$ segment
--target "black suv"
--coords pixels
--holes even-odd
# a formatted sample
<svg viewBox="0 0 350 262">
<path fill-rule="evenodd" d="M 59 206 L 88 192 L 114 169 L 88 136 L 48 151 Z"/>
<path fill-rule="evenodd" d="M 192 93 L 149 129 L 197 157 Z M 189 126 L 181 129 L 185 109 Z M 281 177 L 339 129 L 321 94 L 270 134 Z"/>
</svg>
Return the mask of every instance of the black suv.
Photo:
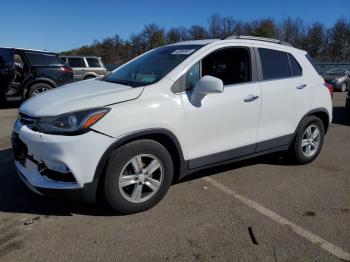
<svg viewBox="0 0 350 262">
<path fill-rule="evenodd" d="M 0 48 L 0 99 L 4 98 L 8 101 L 14 101 L 26 99 L 47 90 L 69 83 L 73 81 L 73 70 L 69 67 L 59 58 L 57 54 L 44 51 L 31 50 L 27 49 L 7 48 Z"/>
</svg>

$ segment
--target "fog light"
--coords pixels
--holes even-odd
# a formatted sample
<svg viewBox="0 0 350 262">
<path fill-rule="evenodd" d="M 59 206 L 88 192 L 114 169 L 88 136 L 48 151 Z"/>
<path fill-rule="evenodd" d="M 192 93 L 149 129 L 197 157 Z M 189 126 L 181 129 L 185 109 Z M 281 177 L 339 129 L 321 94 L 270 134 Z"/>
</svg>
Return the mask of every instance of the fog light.
<svg viewBox="0 0 350 262">
<path fill-rule="evenodd" d="M 48 169 L 50 169 L 50 170 L 62 173 L 69 173 L 70 171 L 70 170 L 64 163 L 56 161 L 51 160 L 47 160 L 45 159 L 44 161 Z"/>
</svg>

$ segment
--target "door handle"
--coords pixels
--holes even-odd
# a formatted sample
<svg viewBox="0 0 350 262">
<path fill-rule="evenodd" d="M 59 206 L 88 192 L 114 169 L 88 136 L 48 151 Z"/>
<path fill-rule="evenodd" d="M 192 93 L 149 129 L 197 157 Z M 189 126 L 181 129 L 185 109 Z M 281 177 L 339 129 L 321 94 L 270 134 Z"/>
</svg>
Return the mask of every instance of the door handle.
<svg viewBox="0 0 350 262">
<path fill-rule="evenodd" d="M 259 96 L 254 95 L 251 95 L 247 96 L 245 99 L 244 97 L 244 102 L 251 102 L 259 98 Z"/>
<path fill-rule="evenodd" d="M 295 88 L 299 89 L 303 89 L 308 85 L 306 84 L 301 84 Z"/>
</svg>

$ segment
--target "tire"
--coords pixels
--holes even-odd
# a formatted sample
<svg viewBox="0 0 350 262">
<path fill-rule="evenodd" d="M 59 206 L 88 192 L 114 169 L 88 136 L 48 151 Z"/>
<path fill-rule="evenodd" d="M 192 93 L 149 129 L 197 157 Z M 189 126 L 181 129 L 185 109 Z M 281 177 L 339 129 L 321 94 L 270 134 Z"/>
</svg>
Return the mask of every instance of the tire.
<svg viewBox="0 0 350 262">
<path fill-rule="evenodd" d="M 97 78 L 93 76 L 87 76 L 83 79 L 85 80 Z"/>
<path fill-rule="evenodd" d="M 38 94 L 49 90 L 53 88 L 51 85 L 44 83 L 38 83 L 33 85 L 32 85 L 29 90 L 28 97 L 29 98 L 34 97 L 32 96 L 38 95 Z"/>
<path fill-rule="evenodd" d="M 347 85 L 344 81 L 344 84 L 343 82 L 340 88 L 341 93 L 342 92 L 346 92 L 347 90 Z"/>
<path fill-rule="evenodd" d="M 144 139 L 132 142 L 121 147 L 113 151 L 107 165 L 104 182 L 104 195 L 109 205 L 117 212 L 123 214 L 131 214 L 149 209 L 158 203 L 166 194 L 172 182 L 174 173 L 173 161 L 169 153 L 165 147 L 159 143 L 153 140 Z M 153 163 L 154 171 L 151 173 L 150 163 Z M 140 172 L 136 174 L 138 168 Z M 149 169 L 149 174 L 145 171 Z M 155 185 L 159 186 L 155 189 Z M 142 192 L 139 194 L 136 192 Z"/>
<path fill-rule="evenodd" d="M 289 150 L 290 155 L 297 164 L 306 164 L 312 162 L 318 155 L 323 145 L 324 140 L 325 128 L 323 123 L 319 117 L 313 116 L 305 117 L 300 124 L 293 141 Z M 319 131 L 319 135 L 314 140 L 309 140 L 307 130 L 310 130 L 313 135 L 316 129 Z M 317 145 L 317 148 L 315 148 L 310 144 Z M 307 144 L 307 146 L 302 146 L 303 141 L 304 139 L 304 145 Z M 310 154 L 308 154 L 308 148 L 310 148 Z"/>
</svg>

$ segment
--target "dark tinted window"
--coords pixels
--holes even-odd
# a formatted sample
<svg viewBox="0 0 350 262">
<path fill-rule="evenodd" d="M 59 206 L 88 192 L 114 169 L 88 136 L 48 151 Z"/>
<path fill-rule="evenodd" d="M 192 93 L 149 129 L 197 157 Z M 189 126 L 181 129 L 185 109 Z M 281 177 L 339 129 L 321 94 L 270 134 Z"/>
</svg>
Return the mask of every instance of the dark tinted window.
<svg viewBox="0 0 350 262">
<path fill-rule="evenodd" d="M 0 48 L 0 64 L 10 63 L 13 62 L 14 58 L 14 51 L 10 49 Z"/>
<path fill-rule="evenodd" d="M 259 53 L 261 61 L 262 68 L 263 74 L 263 78 L 264 80 L 275 79 L 281 78 L 290 77 L 291 73 L 290 70 L 290 66 L 287 53 L 275 50 L 262 48 L 259 48 Z"/>
<path fill-rule="evenodd" d="M 64 57 L 60 57 L 61 60 L 65 63 L 66 63 L 66 58 Z"/>
<path fill-rule="evenodd" d="M 69 66 L 74 67 L 72 68 L 77 67 L 86 67 L 85 63 L 83 59 L 84 58 L 68 58 L 68 62 Z"/>
<path fill-rule="evenodd" d="M 248 50 L 244 48 L 226 48 L 214 52 L 205 57 L 202 61 L 197 63 L 191 67 L 188 71 L 186 75 L 186 90 L 192 90 L 195 85 L 202 76 L 209 75 L 221 79 L 225 85 L 235 84 L 247 82 L 251 81 L 251 74 L 250 55 Z"/>
<path fill-rule="evenodd" d="M 293 76 L 301 76 L 302 74 L 302 69 L 300 65 L 294 57 L 293 55 L 289 54 L 288 54 L 290 62 L 291 70 L 292 77 Z"/>
<path fill-rule="evenodd" d="M 161 47 L 153 50 L 137 58 L 133 61 L 118 69 L 101 80 L 105 81 L 127 85 L 134 87 L 150 85 L 157 82 L 165 76 L 172 70 L 187 58 L 203 46 L 201 45 L 168 45 L 170 46 Z"/>
<path fill-rule="evenodd" d="M 87 62 L 90 68 L 91 67 L 101 67 L 101 65 L 98 59 L 94 58 L 86 58 Z"/>
<path fill-rule="evenodd" d="M 38 53 L 30 52 L 26 52 L 26 54 L 29 60 L 32 65 L 36 66 L 45 65 L 43 66 L 52 65 L 62 65 L 62 62 L 57 55 L 52 54 Z"/>
</svg>

